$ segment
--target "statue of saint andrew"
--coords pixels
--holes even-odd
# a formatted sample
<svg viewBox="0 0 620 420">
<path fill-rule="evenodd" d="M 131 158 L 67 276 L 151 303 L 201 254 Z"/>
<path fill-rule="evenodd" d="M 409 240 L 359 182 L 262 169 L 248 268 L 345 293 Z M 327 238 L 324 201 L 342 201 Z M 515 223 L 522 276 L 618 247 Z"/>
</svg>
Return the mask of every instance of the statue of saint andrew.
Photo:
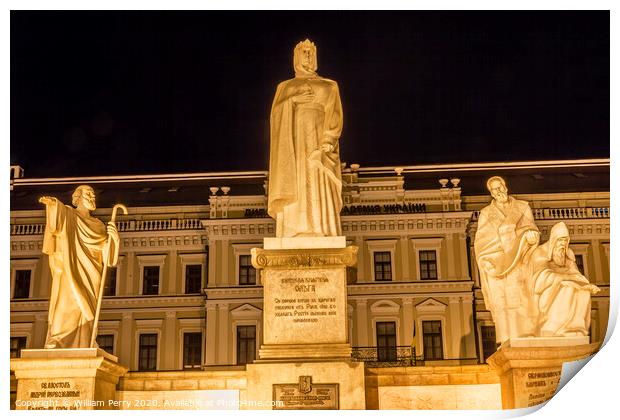
<svg viewBox="0 0 620 420">
<path fill-rule="evenodd" d="M 308 39 L 296 45 L 294 52 L 295 78 L 282 82 L 278 85 L 272 107 L 270 125 L 271 129 L 268 212 L 276 221 L 276 237 L 317 236 L 341 236 L 341 230 L 339 213 L 342 207 L 341 191 L 342 187 L 338 140 L 342 132 L 343 115 L 337 82 L 317 76 L 317 58 L 315 45 Z"/>
<path fill-rule="evenodd" d="M 45 196 L 40 198 L 39 202 L 46 205 L 46 224 L 42 251 L 49 256 L 49 262 L 52 275 L 52 282 L 48 318 L 48 330 L 45 348 L 81 348 L 90 347 L 91 338 L 101 283 L 104 260 L 108 266 L 115 266 L 118 258 L 119 244 L 119 237 L 115 224 L 111 221 L 107 226 L 98 219 L 91 216 L 90 212 L 96 210 L 95 194 L 91 186 L 78 186 L 72 196 L 72 203 L 76 208 L 65 205 L 56 198 Z"/>
</svg>

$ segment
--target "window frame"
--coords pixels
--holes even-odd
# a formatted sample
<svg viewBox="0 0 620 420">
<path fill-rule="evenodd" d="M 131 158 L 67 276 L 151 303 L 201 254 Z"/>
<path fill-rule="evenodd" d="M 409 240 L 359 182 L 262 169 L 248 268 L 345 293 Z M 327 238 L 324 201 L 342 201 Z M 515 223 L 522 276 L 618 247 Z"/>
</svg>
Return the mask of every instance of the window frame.
<svg viewBox="0 0 620 420">
<path fill-rule="evenodd" d="M 204 335 L 202 331 L 186 330 L 181 333 L 182 338 L 181 359 L 182 357 L 181 370 L 200 370 L 203 364 L 204 344 Z M 186 365 L 186 358 L 185 360 L 186 352 L 186 348 L 185 337 L 190 334 L 199 335 L 199 355 L 198 366 L 194 365 Z"/>
<path fill-rule="evenodd" d="M 399 329 L 396 320 L 378 320 L 374 322 L 375 342 L 375 346 L 377 350 L 377 361 L 381 362 L 383 361 L 388 362 L 392 362 L 397 360 L 398 356 L 397 354 Z M 393 354 L 393 358 L 389 357 L 385 358 L 380 358 L 379 335 L 379 324 L 392 324 L 394 329 L 394 335 L 393 333 L 394 342 L 394 346 L 381 346 L 387 349 L 393 348 L 393 352 L 389 352 L 391 357 Z M 387 335 L 382 335 L 385 337 L 392 337 Z"/>
<path fill-rule="evenodd" d="M 251 261 L 251 254 L 239 254 L 237 257 L 237 284 L 240 286 L 256 286 L 257 282 L 258 270 L 252 266 Z M 242 267 L 248 267 L 248 279 L 250 278 L 250 274 L 251 270 L 254 270 L 254 283 L 241 283 Z M 241 258 L 249 258 L 249 265 L 241 265 Z"/>
<path fill-rule="evenodd" d="M 441 319 L 426 319 L 421 321 L 421 333 L 420 333 L 422 340 L 424 360 L 426 361 L 430 361 L 445 360 L 446 358 L 444 332 L 445 331 L 443 323 Z M 425 341 L 424 322 L 435 322 L 439 323 L 440 333 L 428 333 L 434 336 L 439 335 L 440 339 L 441 347 L 440 345 L 441 353 L 441 358 L 428 358 L 427 350 L 426 348 Z"/>
<path fill-rule="evenodd" d="M 444 280 L 441 269 L 442 257 L 441 249 L 443 245 L 444 239 L 443 237 L 435 237 L 433 238 L 411 238 L 412 246 L 414 251 L 416 268 L 415 272 L 416 277 L 415 281 L 430 281 L 421 279 L 421 268 L 419 251 L 435 251 L 436 256 L 437 278 L 431 280 L 435 280 L 439 281 Z"/>
<path fill-rule="evenodd" d="M 208 254 L 205 252 L 200 253 L 177 254 L 181 261 L 182 273 L 182 288 L 183 294 L 201 294 L 206 286 L 206 271 L 208 268 L 206 265 L 207 255 Z M 186 293 L 187 287 L 187 265 L 201 265 L 200 291 L 193 293 Z"/>
<path fill-rule="evenodd" d="M 24 341 L 24 346 L 18 349 L 15 358 L 17 358 L 21 357 L 21 350 L 26 349 L 28 348 L 28 344 L 29 338 L 27 335 L 10 335 L 10 344 L 12 344 L 12 340 L 17 339 L 23 339 Z M 12 350 L 11 346 L 10 348 L 10 357 L 13 358 L 11 354 Z"/>
<path fill-rule="evenodd" d="M 259 344 L 258 333 L 259 335 L 259 329 L 255 323 L 249 323 L 236 323 L 234 326 L 234 364 L 238 366 L 243 366 L 252 363 L 257 359 Z M 254 356 L 252 360 L 245 363 L 239 363 L 239 347 L 240 343 L 239 338 L 239 327 L 243 328 L 248 327 L 254 327 Z M 246 349 L 246 356 L 248 353 Z"/>
<path fill-rule="evenodd" d="M 439 280 L 438 273 L 438 264 L 437 251 L 434 249 L 418 249 L 418 262 L 419 276 L 420 280 L 424 281 L 433 280 Z M 422 269 L 423 263 L 427 265 L 434 260 L 422 260 L 422 253 L 432 253 L 434 254 L 435 258 L 434 257 L 435 271 L 435 277 L 428 277 L 424 278 L 422 274 Z M 427 271 L 431 272 L 430 271 L 427 266 Z"/>
<path fill-rule="evenodd" d="M 32 299 L 34 296 L 34 287 L 35 279 L 37 272 L 36 270 L 39 260 L 38 258 L 18 258 L 10 260 L 10 276 L 10 298 L 12 301 L 14 295 L 16 278 L 16 272 L 19 270 L 31 270 L 30 281 L 28 293 L 28 298 L 16 298 L 19 299 Z"/>
<path fill-rule="evenodd" d="M 365 241 L 368 251 L 370 266 L 371 282 L 386 283 L 398 281 L 400 277 L 397 277 L 395 259 L 397 239 L 382 239 L 378 240 L 370 239 Z M 390 257 L 391 271 L 392 275 L 391 280 L 376 280 L 375 275 L 375 267 L 374 263 L 375 259 L 374 256 L 375 252 L 390 252 Z"/>
<path fill-rule="evenodd" d="M 240 256 L 245 255 L 251 256 L 251 248 L 262 248 L 263 244 L 261 243 L 235 243 L 230 245 L 233 249 L 233 252 L 235 264 L 235 277 L 233 281 L 235 286 L 251 287 L 255 287 L 260 285 L 260 270 L 255 268 L 256 272 L 255 284 L 240 284 Z"/>
<path fill-rule="evenodd" d="M 137 354 L 136 356 L 137 360 L 136 367 L 137 371 L 142 372 L 150 372 L 159 370 L 159 365 L 160 343 L 160 335 L 159 331 L 137 331 L 138 338 L 137 343 Z M 154 358 L 155 362 L 155 366 L 151 369 L 141 369 L 140 367 L 142 346 L 141 341 L 141 337 L 144 335 L 156 336 L 155 343 L 155 356 Z"/>
<path fill-rule="evenodd" d="M 165 254 L 161 255 L 139 255 L 136 257 L 138 260 L 139 273 L 140 277 L 138 294 L 142 296 L 156 296 L 162 293 L 163 286 L 162 282 L 163 270 L 166 258 Z M 150 267 L 153 266 L 159 266 L 159 274 L 158 293 L 145 295 L 143 290 L 144 286 L 144 267 Z"/>
</svg>

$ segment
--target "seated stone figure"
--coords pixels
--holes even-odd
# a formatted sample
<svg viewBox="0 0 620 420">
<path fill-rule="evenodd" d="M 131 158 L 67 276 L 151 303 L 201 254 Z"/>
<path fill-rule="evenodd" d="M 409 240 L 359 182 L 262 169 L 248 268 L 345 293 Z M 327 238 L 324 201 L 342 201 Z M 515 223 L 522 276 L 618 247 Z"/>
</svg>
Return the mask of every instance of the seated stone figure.
<svg viewBox="0 0 620 420">
<path fill-rule="evenodd" d="M 548 242 L 538 247 L 533 253 L 530 261 L 532 270 L 531 285 L 534 300 L 540 310 L 536 335 L 541 337 L 550 336 L 589 336 L 591 305 L 591 295 L 597 293 L 601 290 L 580 273 L 575 261 L 574 252 L 568 247 L 570 239 L 568 229 L 563 221 L 553 226 Z"/>
</svg>

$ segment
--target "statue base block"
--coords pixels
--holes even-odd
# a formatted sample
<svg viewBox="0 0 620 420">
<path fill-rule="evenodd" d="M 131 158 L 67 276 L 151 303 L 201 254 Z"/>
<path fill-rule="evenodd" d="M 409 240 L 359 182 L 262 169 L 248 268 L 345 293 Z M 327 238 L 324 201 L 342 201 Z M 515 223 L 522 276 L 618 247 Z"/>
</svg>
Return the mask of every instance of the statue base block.
<svg viewBox="0 0 620 420">
<path fill-rule="evenodd" d="M 502 344 L 498 350 L 487 359 L 487 363 L 496 370 L 500 378 L 503 409 L 525 408 L 539 405 L 552 398 L 556 391 L 560 379 L 563 363 L 582 359 L 591 355 L 600 347 L 600 343 L 588 344 L 590 337 L 542 337 L 540 338 L 510 339 Z"/>
<path fill-rule="evenodd" d="M 263 343 L 259 351 L 259 360 L 287 360 L 346 359 L 351 357 L 351 347 L 348 340 L 347 285 L 346 267 L 356 264 L 357 247 L 350 246 L 342 248 L 269 249 L 252 248 L 252 263 L 256 269 L 260 269 L 264 300 L 263 313 Z M 306 242 L 314 238 L 301 238 Z"/>
<path fill-rule="evenodd" d="M 252 409 L 287 409 L 291 410 L 310 409 L 365 409 L 365 371 L 363 362 L 337 361 L 317 361 L 313 362 L 276 362 L 247 364 L 247 401 L 268 401 L 273 403 L 260 406 L 253 406 Z"/>
<path fill-rule="evenodd" d="M 15 374 L 17 380 L 16 409 L 59 410 L 90 409 L 112 409 L 119 408 L 116 402 L 116 385 L 128 369 L 118 364 L 116 357 L 98 348 L 77 348 L 75 349 L 40 349 L 22 350 L 20 358 L 11 359 L 10 368 Z"/>
</svg>

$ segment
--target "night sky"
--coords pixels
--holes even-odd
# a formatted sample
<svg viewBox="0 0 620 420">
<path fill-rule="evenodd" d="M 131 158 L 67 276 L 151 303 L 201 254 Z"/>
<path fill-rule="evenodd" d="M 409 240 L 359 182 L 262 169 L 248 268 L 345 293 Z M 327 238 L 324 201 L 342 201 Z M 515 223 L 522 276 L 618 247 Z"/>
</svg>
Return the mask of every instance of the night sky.
<svg viewBox="0 0 620 420">
<path fill-rule="evenodd" d="M 277 82 L 293 77 L 292 51 L 296 43 L 308 37 L 318 45 L 318 73 L 339 83 L 345 122 L 341 145 L 341 160 L 366 166 L 546 159 L 609 157 L 609 12 L 599 12 L 223 12 L 12 12 L 11 17 L 11 113 L 10 162 L 24 167 L 27 177 L 77 176 L 268 169 L 269 113 Z"/>
</svg>

